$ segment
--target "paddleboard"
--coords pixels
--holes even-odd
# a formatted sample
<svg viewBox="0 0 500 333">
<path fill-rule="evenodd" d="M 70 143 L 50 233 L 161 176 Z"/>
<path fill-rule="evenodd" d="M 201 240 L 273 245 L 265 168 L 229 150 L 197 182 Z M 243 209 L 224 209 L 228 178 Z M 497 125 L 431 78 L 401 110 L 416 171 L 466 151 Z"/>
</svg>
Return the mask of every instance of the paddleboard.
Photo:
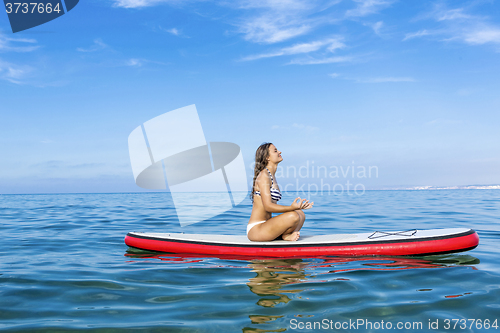
<svg viewBox="0 0 500 333">
<path fill-rule="evenodd" d="M 365 233 L 318 235 L 302 235 L 298 241 L 290 241 L 278 240 L 267 242 L 257 242 L 251 241 L 244 235 L 187 234 L 181 233 L 159 233 L 129 232 L 125 238 L 125 242 L 129 247 L 159 252 L 224 255 L 260 256 L 267 257 L 305 257 L 331 255 L 352 256 L 375 255 L 403 256 L 412 255 L 429 255 L 459 252 L 473 249 L 479 244 L 479 238 L 475 230 L 464 228 L 441 229 L 394 231 L 376 231 Z"/>
</svg>

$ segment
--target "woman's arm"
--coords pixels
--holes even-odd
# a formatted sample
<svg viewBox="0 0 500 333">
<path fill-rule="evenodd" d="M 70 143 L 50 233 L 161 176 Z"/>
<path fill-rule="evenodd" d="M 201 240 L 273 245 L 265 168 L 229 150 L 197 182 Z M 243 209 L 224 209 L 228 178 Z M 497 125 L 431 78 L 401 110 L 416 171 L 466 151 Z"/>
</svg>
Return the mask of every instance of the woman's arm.
<svg viewBox="0 0 500 333">
<path fill-rule="evenodd" d="M 277 204 L 272 201 L 270 190 L 271 184 L 269 178 L 270 177 L 260 176 L 256 180 L 256 184 L 258 184 L 260 190 L 260 194 L 263 204 L 264 208 L 267 212 L 274 213 L 282 213 L 296 210 L 301 209 L 308 209 L 312 207 L 313 203 L 309 203 L 308 200 L 304 199 L 296 198 L 290 206 L 286 206 Z"/>
</svg>

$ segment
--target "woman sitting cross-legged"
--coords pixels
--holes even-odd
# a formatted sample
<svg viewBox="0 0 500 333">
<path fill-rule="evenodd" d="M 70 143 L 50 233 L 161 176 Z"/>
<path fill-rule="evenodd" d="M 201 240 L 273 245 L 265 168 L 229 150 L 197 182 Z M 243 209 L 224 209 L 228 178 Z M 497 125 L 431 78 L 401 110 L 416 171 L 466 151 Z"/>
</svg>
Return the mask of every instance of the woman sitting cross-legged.
<svg viewBox="0 0 500 333">
<path fill-rule="evenodd" d="M 247 228 L 247 235 L 250 241 L 269 241 L 277 239 L 281 239 L 289 241 L 295 241 L 299 239 L 301 229 L 305 220 L 305 215 L 303 210 L 310 209 L 314 203 L 304 199 L 297 197 L 290 206 L 280 205 L 276 203 L 281 199 L 281 192 L 275 179 L 275 175 L 278 165 L 283 159 L 279 150 L 271 143 L 264 143 L 258 147 L 256 153 L 253 185 L 251 195 L 253 206 L 249 222 Z M 282 213 L 279 215 L 272 217 L 272 213 Z"/>
</svg>

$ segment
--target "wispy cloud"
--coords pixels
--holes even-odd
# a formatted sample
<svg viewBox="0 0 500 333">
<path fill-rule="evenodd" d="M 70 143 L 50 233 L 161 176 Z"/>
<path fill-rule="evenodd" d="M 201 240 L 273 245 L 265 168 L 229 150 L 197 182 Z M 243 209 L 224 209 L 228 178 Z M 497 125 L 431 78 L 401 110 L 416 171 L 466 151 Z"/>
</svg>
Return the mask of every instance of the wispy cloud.
<svg viewBox="0 0 500 333">
<path fill-rule="evenodd" d="M 347 18 L 361 17 L 377 13 L 393 4 L 396 0 L 351 0 L 356 6 L 352 9 L 345 11 L 339 9 L 331 11 L 336 5 L 346 1 L 340 0 L 219 0 L 214 3 L 220 6 L 228 7 L 240 12 L 236 19 L 232 19 L 230 23 L 236 27 L 238 33 L 242 34 L 244 39 L 253 43 L 268 44 L 278 43 L 309 34 L 316 29 L 321 26 L 339 23 Z M 201 2 L 205 0 L 112 0 L 115 7 L 128 8 L 141 8 L 154 6 L 162 4 L 181 5 L 187 3 Z M 379 34 L 383 23 L 379 21 L 373 25 L 374 32 Z M 180 36 L 178 29 L 164 29 L 174 35 Z"/>
<path fill-rule="evenodd" d="M 114 5 L 115 7 L 130 8 L 135 8 L 148 7 L 160 4 L 161 3 L 177 3 L 181 1 L 179 0 L 127 0 L 113 0 Z"/>
<path fill-rule="evenodd" d="M 376 13 L 385 8 L 393 4 L 396 0 L 352 0 L 358 4 L 356 8 L 347 11 L 346 14 L 347 17 L 360 17 L 365 16 Z"/>
<path fill-rule="evenodd" d="M 423 16 L 424 19 L 431 19 L 440 25 L 435 29 L 425 29 L 412 33 L 407 33 L 404 38 L 403 41 L 426 36 L 433 36 L 441 41 L 457 41 L 472 45 L 495 44 L 500 44 L 500 27 L 490 22 L 491 20 L 486 16 L 473 15 L 467 12 L 466 8 L 456 8 L 450 9 L 439 3 L 430 13 Z"/>
<path fill-rule="evenodd" d="M 280 42 L 299 36 L 303 35 L 311 31 L 313 27 L 309 23 L 295 19 L 289 19 L 289 15 L 285 14 L 280 14 L 278 15 L 264 15 L 260 17 L 252 19 L 248 19 L 240 25 L 239 32 L 243 34 L 245 39 L 252 42 L 270 44 Z"/>
<path fill-rule="evenodd" d="M 353 78 L 341 76 L 342 75 L 335 73 L 329 74 L 330 77 L 335 78 L 340 78 L 358 83 L 386 83 L 407 82 L 416 82 L 415 78 L 409 77 L 396 77 L 388 76 L 384 77 L 362 78 Z"/>
<path fill-rule="evenodd" d="M 180 35 L 180 33 L 178 29 L 176 28 L 173 28 L 169 29 L 165 29 L 163 30 L 173 35 L 178 36 Z"/>
<path fill-rule="evenodd" d="M 464 8 L 458 8 L 456 9 L 438 11 L 436 17 L 437 21 L 455 20 L 460 19 L 470 19 L 474 17 L 472 16 L 464 13 Z"/>
<path fill-rule="evenodd" d="M 126 66 L 135 67 L 142 67 L 144 63 L 144 61 L 140 59 L 130 59 L 125 62 L 126 64 Z"/>
<path fill-rule="evenodd" d="M 376 35 L 381 35 L 381 31 L 384 24 L 383 21 L 379 21 L 373 24 L 368 24 L 373 30 Z"/>
<path fill-rule="evenodd" d="M 489 43 L 500 44 L 500 28 L 496 27 L 488 26 L 483 26 L 475 27 L 477 28 L 463 33 L 463 38 L 466 43 L 473 45 L 479 45 Z"/>
<path fill-rule="evenodd" d="M 429 35 L 435 34 L 434 32 L 430 32 L 430 31 L 424 29 L 413 33 L 407 33 L 404 38 L 403 41 L 409 40 L 415 38 L 417 38 Z"/>
<path fill-rule="evenodd" d="M 35 39 L 21 38 L 14 38 L 8 37 L 1 33 L 0 34 L 0 52 L 31 52 L 36 50 L 41 47 L 38 45 L 34 45 L 38 43 Z"/>
<path fill-rule="evenodd" d="M 33 68 L 29 66 L 25 65 L 19 65 L 4 61 L 0 59 L 0 79 L 8 81 L 12 83 L 19 84 L 25 84 L 24 80 L 33 72 Z"/>
<path fill-rule="evenodd" d="M 289 65 L 314 65 L 325 64 L 338 63 L 353 62 L 355 58 L 352 56 L 337 56 L 335 57 L 331 57 L 317 58 L 309 57 L 300 59 L 296 59 L 292 60 L 287 64 Z"/>
<path fill-rule="evenodd" d="M 311 42 L 307 43 L 300 43 L 293 45 L 289 47 L 282 48 L 273 52 L 266 53 L 248 56 L 243 58 L 242 61 L 247 61 L 273 57 L 284 56 L 289 55 L 304 54 L 314 52 L 325 49 L 330 52 L 333 52 L 338 49 L 346 47 L 340 36 L 335 38 L 330 38 Z"/>
<path fill-rule="evenodd" d="M 101 39 L 95 39 L 93 45 L 87 48 L 77 48 L 77 51 L 82 52 L 94 52 L 108 48 L 108 45 L 104 43 Z"/>
<path fill-rule="evenodd" d="M 242 34 L 244 39 L 254 43 L 271 44 L 281 42 L 300 36 L 306 35 L 319 26 L 334 21 L 325 13 L 328 8 L 335 6 L 341 1 L 322 0 L 236 0 L 230 3 L 232 7 L 239 10 L 243 13 L 238 20 L 234 23 L 237 26 L 238 32 Z"/>
<path fill-rule="evenodd" d="M 0 80 L 4 80 L 16 84 L 25 84 L 27 79 L 31 76 L 35 69 L 33 67 L 26 65 L 21 65 L 0 59 Z M 31 52 L 36 50 L 41 47 L 37 44 L 36 39 L 24 38 L 12 38 L 0 33 L 0 53 L 17 52 Z"/>
<path fill-rule="evenodd" d="M 240 31 L 245 35 L 245 39 L 254 42 L 271 44 L 281 42 L 288 39 L 306 34 L 312 30 L 311 26 L 307 24 L 301 24 L 297 25 L 289 22 L 285 19 L 279 19 L 267 17 L 263 17 L 256 20 L 242 24 Z"/>
<path fill-rule="evenodd" d="M 178 37 L 189 38 L 189 37 L 182 32 L 183 31 L 179 29 L 174 27 L 168 29 L 161 26 L 157 26 L 160 31 L 166 32 L 174 36 Z M 157 30 L 155 29 L 154 29 L 155 31 Z"/>
<path fill-rule="evenodd" d="M 232 1 L 217 1 L 216 4 L 221 6 L 230 7 L 243 13 L 233 24 L 237 26 L 238 32 L 243 34 L 245 39 L 252 42 L 269 44 L 279 42 L 308 33 L 318 21 L 305 19 L 309 13 L 319 6 L 319 10 L 325 8 L 325 3 L 330 6 L 341 1 L 339 0 L 247 0 L 234 0 Z M 198 0 L 113 0 L 114 7 L 129 8 L 141 8 L 164 4 L 177 5 L 190 2 L 195 2 Z M 168 32 L 178 36 L 178 30 L 174 28 Z"/>
<path fill-rule="evenodd" d="M 119 66 L 134 67 L 138 68 L 146 66 L 148 64 L 168 65 L 166 63 L 139 58 L 130 58 L 120 63 Z"/>
<path fill-rule="evenodd" d="M 357 7 L 346 12 L 336 6 L 343 1 L 321 0 L 234 0 L 234 5 L 237 9 L 246 11 L 237 25 L 238 32 L 242 34 L 244 39 L 254 43 L 267 44 L 282 43 L 294 39 L 304 40 L 304 36 L 308 36 L 321 27 L 338 24 L 345 20 L 357 17 L 366 16 L 378 12 L 396 2 L 398 0 L 353 0 Z M 338 35 L 333 38 L 324 39 L 298 43 L 270 51 L 243 57 L 241 61 L 246 61 L 285 56 L 296 56 L 287 63 L 287 65 L 316 65 L 353 62 L 357 58 L 351 55 L 340 54 L 335 56 L 330 55 L 337 50 L 346 48 L 343 37 Z M 380 35 L 384 25 L 383 21 L 379 21 L 369 25 L 376 34 Z"/>
</svg>

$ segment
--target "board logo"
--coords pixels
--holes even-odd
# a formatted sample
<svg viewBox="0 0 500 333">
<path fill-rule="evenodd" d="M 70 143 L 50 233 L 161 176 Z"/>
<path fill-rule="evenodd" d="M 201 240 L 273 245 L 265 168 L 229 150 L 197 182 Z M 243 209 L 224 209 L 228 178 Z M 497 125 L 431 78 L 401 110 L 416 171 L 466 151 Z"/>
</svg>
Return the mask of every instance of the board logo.
<svg viewBox="0 0 500 333">
<path fill-rule="evenodd" d="M 3 0 L 13 33 L 29 29 L 53 20 L 63 15 L 73 9 L 78 4 L 79 0 L 34 0 L 36 2 L 24 0 Z"/>
<path fill-rule="evenodd" d="M 248 194 L 248 187 L 243 157 L 239 146 L 229 142 L 206 142 L 202 127 L 195 105 L 190 105 L 158 116 L 146 122 L 132 131 L 128 138 L 129 153 L 135 181 L 138 186 L 147 189 L 165 190 L 169 188 L 180 224 L 184 226 L 205 220 L 223 213 L 242 202 Z"/>
</svg>

